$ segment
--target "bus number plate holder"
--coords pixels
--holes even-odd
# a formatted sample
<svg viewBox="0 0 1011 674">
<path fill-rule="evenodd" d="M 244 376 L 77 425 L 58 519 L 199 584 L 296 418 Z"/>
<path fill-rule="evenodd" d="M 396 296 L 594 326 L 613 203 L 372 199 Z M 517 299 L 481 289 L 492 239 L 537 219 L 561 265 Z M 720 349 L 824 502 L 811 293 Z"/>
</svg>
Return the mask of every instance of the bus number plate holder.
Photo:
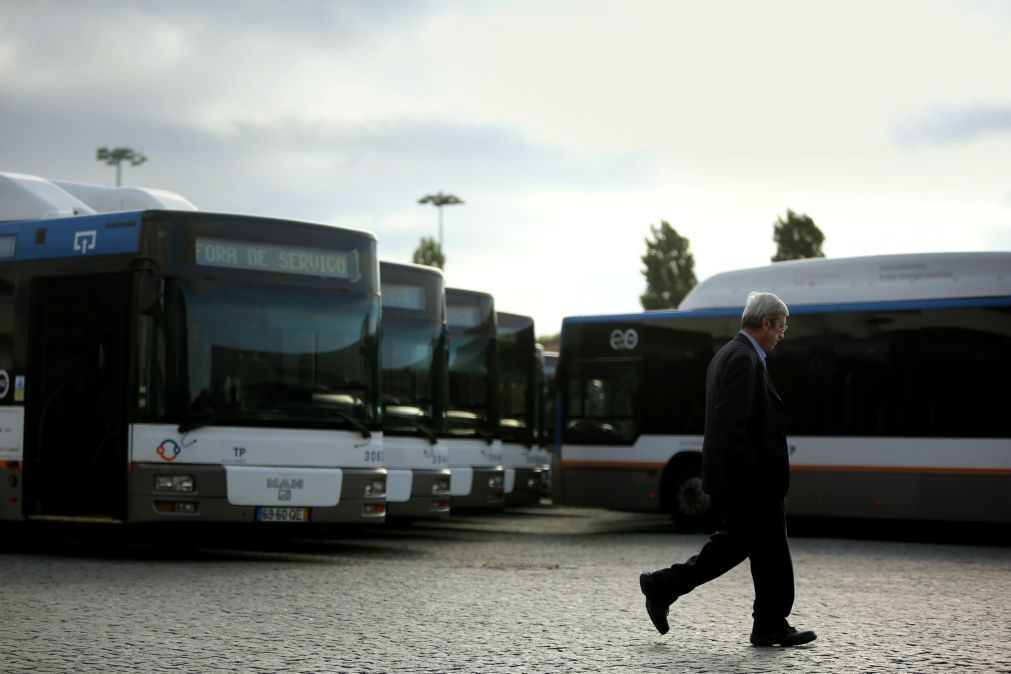
<svg viewBox="0 0 1011 674">
<path fill-rule="evenodd" d="M 256 507 L 255 513 L 257 522 L 305 522 L 310 520 L 310 508 L 286 507 Z"/>
</svg>

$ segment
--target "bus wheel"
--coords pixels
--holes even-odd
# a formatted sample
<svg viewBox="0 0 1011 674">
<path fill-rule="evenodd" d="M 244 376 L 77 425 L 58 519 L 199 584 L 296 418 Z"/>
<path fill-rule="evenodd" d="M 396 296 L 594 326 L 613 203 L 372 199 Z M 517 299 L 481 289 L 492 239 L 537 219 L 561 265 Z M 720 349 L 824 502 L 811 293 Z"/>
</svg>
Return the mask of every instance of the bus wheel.
<svg viewBox="0 0 1011 674">
<path fill-rule="evenodd" d="M 697 469 L 687 469 L 676 474 L 670 484 L 672 490 L 670 500 L 671 512 L 674 522 L 679 529 L 689 531 L 710 529 L 711 523 L 711 497 L 703 491 L 701 475 Z"/>
</svg>

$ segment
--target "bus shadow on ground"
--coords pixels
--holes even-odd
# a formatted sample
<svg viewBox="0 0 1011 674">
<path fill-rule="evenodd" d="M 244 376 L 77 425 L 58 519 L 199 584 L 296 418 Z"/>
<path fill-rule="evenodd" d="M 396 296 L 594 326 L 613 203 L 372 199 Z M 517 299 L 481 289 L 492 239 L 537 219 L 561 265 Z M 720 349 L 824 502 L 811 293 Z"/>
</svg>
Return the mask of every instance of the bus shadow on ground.
<svg viewBox="0 0 1011 674">
<path fill-rule="evenodd" d="M 393 540 L 369 538 L 355 528 L 320 527 L 298 529 L 206 526 L 181 528 L 110 525 L 20 523 L 15 527 L 5 527 L 0 554 L 22 554 L 131 561 L 249 561 L 303 563 L 357 563 L 363 560 L 411 560 L 425 557 L 426 553 Z"/>
<path fill-rule="evenodd" d="M 1011 547 L 1011 525 L 999 523 L 979 523 L 911 521 L 800 517 L 789 517 L 788 522 L 790 536 L 798 538 L 829 538 L 938 544 Z"/>
</svg>

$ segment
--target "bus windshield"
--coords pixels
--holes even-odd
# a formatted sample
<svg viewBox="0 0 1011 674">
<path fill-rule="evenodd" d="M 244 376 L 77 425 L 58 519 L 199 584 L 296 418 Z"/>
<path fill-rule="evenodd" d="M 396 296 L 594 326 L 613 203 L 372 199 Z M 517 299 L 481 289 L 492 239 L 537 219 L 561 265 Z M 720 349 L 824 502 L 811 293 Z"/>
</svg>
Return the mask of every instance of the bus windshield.
<svg viewBox="0 0 1011 674">
<path fill-rule="evenodd" d="M 449 408 L 447 412 L 448 434 L 452 437 L 480 437 L 489 441 L 493 438 L 496 424 L 495 403 L 490 393 L 494 375 L 490 366 L 493 362 L 495 341 L 491 338 L 479 335 L 458 334 L 454 332 L 450 341 L 450 377 Z"/>
<path fill-rule="evenodd" d="M 611 359 L 599 361 L 581 360 L 571 363 L 568 379 L 565 437 L 568 442 L 598 444 L 624 444 L 633 441 L 641 431 L 636 426 L 633 406 L 641 387 L 640 380 L 641 363 L 636 359 Z"/>
<path fill-rule="evenodd" d="M 173 353 L 171 347 L 165 357 L 174 367 L 162 369 L 157 362 L 147 370 L 164 373 L 168 393 L 162 407 L 168 420 L 179 422 L 181 430 L 209 424 L 338 427 L 365 433 L 378 422 L 374 349 L 378 307 L 377 298 L 312 289 L 220 284 L 193 279 L 178 279 L 167 283 L 163 329 L 175 337 L 165 343 L 182 345 Z M 155 381 L 150 385 L 153 407 L 158 410 Z M 143 349 L 157 361 L 161 347 Z"/>
<path fill-rule="evenodd" d="M 499 313 L 499 342 L 500 408 L 501 414 L 500 431 L 503 441 L 509 442 L 530 443 L 532 438 L 530 427 L 533 421 L 529 417 L 532 411 L 532 389 L 535 360 L 535 340 L 532 320 L 521 323 L 518 327 L 509 325 L 510 318 Z"/>
<path fill-rule="evenodd" d="M 445 326 L 440 322 L 425 320 L 384 318 L 382 355 L 383 377 L 384 432 L 414 434 L 438 433 L 443 432 L 444 404 L 444 384 L 439 378 L 445 374 L 445 368 L 440 366 L 440 359 L 446 359 L 441 344 Z"/>
</svg>

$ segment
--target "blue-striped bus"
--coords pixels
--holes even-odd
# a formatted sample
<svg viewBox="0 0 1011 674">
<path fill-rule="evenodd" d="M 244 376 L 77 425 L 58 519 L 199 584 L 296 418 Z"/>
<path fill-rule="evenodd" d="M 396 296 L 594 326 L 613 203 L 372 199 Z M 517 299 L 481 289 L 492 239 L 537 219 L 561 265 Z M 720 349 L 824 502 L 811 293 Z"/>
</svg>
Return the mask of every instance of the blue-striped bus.
<svg viewBox="0 0 1011 674">
<path fill-rule="evenodd" d="M 126 522 L 383 522 L 385 514 L 386 473 L 382 444 L 379 351 L 380 294 L 376 239 L 372 234 L 318 224 L 185 210 L 130 210 L 100 214 L 62 189 L 35 177 L 0 175 L 0 220 L 21 219 L 0 224 L 0 469 L 0 519 L 84 518 Z"/>
<path fill-rule="evenodd" d="M 566 503 L 669 512 L 684 526 L 704 524 L 710 501 L 701 489 L 700 470 L 706 368 L 714 353 L 738 332 L 744 300 L 751 290 L 773 291 L 787 303 L 791 312 L 787 337 L 768 358 L 768 368 L 785 403 L 792 471 L 788 510 L 796 515 L 940 521 L 1011 523 L 1011 260 L 1009 252 L 873 256 L 864 258 L 803 260 L 716 275 L 691 291 L 678 310 L 564 319 L 558 384 L 561 395 L 561 500 Z"/>
</svg>

